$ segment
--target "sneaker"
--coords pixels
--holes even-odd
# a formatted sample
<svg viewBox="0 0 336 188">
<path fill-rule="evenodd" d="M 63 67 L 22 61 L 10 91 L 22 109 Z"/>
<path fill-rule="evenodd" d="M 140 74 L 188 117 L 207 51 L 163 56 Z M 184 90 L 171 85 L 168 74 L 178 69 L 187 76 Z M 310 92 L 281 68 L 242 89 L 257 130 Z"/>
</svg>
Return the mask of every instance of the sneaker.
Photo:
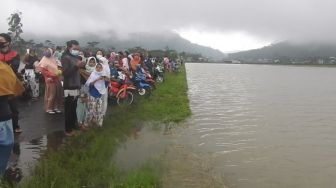
<svg viewBox="0 0 336 188">
<path fill-rule="evenodd" d="M 50 114 L 54 114 L 57 113 L 51 110 L 47 110 L 49 111 L 46 111 L 46 113 Z"/>
</svg>

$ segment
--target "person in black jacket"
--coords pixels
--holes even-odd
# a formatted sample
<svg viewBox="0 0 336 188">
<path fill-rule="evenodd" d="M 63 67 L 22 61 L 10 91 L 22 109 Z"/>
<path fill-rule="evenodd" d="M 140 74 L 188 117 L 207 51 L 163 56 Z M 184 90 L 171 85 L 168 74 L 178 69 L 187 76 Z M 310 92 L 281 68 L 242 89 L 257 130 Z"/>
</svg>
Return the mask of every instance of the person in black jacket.
<svg viewBox="0 0 336 188">
<path fill-rule="evenodd" d="M 11 49 L 11 36 L 5 33 L 1 33 L 0 36 L 0 61 L 4 62 L 11 66 L 12 69 L 17 76 L 19 75 L 18 70 L 20 63 L 20 58 L 19 54 L 15 51 Z M 21 133 L 22 131 L 20 127 L 18 122 L 19 118 L 19 113 L 18 109 L 17 98 L 13 96 L 8 101 L 12 114 L 13 128 L 14 133 Z"/>
<path fill-rule="evenodd" d="M 65 122 L 65 134 L 68 136 L 73 136 L 76 125 L 77 120 L 76 115 L 76 107 L 80 89 L 81 88 L 80 77 L 79 69 L 85 66 L 85 62 L 82 62 L 79 57 L 80 53 L 80 47 L 78 41 L 74 40 L 66 42 L 67 48 L 63 54 L 61 58 L 62 67 L 63 71 L 64 83 L 63 85 L 65 98 L 64 104 Z"/>
</svg>

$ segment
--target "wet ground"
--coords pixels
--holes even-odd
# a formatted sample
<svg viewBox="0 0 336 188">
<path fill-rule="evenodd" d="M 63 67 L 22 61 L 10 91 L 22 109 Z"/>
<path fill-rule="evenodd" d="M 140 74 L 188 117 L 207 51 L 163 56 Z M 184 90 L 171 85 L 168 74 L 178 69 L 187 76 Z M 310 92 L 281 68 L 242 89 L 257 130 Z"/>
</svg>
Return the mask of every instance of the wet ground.
<svg viewBox="0 0 336 188">
<path fill-rule="evenodd" d="M 121 145 L 113 159 L 120 170 L 129 171 L 138 168 L 150 161 L 158 161 L 164 169 L 164 173 L 162 178 L 162 182 L 165 188 L 175 187 L 179 185 L 178 187 L 225 187 L 221 177 L 215 173 L 213 163 L 211 157 L 193 152 L 193 149 L 184 144 L 182 139 L 189 126 L 188 122 L 179 125 L 172 123 L 165 124 L 147 123 L 135 125 L 127 140 Z M 19 106 L 20 114 L 20 118 L 19 123 L 24 133 L 15 136 L 15 143 L 8 164 L 10 170 L 9 177 L 12 181 L 18 182 L 24 178 L 30 175 L 32 170 L 45 151 L 48 149 L 56 150 L 65 141 L 64 128 L 64 114 L 52 115 L 46 114 L 43 109 L 43 102 L 41 99 L 34 102 L 25 102 L 21 101 Z"/>
<path fill-rule="evenodd" d="M 65 137 L 63 131 L 64 122 L 64 118 L 63 114 L 51 115 L 45 113 L 43 109 L 43 102 L 41 98 L 37 101 L 20 101 L 19 104 L 19 124 L 24 133 L 15 135 L 15 142 L 8 164 L 10 168 L 15 174 L 11 175 L 18 180 L 29 175 L 33 167 L 44 152 L 48 148 L 53 149 L 57 149 L 63 142 Z"/>
</svg>

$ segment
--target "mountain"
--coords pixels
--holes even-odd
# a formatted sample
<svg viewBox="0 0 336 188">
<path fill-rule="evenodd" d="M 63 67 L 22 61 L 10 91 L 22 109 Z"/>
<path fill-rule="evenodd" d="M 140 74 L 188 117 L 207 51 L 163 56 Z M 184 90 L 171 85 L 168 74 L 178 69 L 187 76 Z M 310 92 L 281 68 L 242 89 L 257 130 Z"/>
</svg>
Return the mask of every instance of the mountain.
<svg viewBox="0 0 336 188">
<path fill-rule="evenodd" d="M 228 54 L 229 59 L 244 60 L 248 60 L 269 59 L 273 60 L 278 59 L 286 59 L 290 60 L 295 61 L 299 60 L 300 61 L 322 58 L 322 59 L 336 56 L 336 44 L 316 43 L 304 43 L 282 42 L 277 43 L 272 45 L 263 47 L 263 48 L 246 51 Z"/>
<path fill-rule="evenodd" d="M 99 47 L 105 48 L 109 48 L 113 47 L 117 50 L 123 50 L 139 46 L 146 49 L 151 50 L 162 49 L 162 50 L 167 48 L 176 50 L 176 51 L 180 52 L 197 53 L 202 54 L 203 57 L 207 57 L 214 61 L 222 60 L 226 55 L 218 50 L 211 48 L 192 43 L 182 37 L 176 33 L 170 31 L 158 33 L 136 33 L 130 34 L 125 37 L 119 37 L 112 31 L 106 36 L 100 36 L 93 34 L 85 34 L 75 38 L 75 39 L 79 41 L 82 46 L 86 46 L 88 42 L 95 41 L 99 42 Z M 74 39 L 74 37 L 66 37 L 44 36 L 40 36 L 29 34 L 25 34 L 24 37 L 26 39 L 32 39 L 38 42 L 44 42 L 45 40 L 49 40 L 58 45 L 64 45 L 65 41 L 69 40 Z"/>
</svg>

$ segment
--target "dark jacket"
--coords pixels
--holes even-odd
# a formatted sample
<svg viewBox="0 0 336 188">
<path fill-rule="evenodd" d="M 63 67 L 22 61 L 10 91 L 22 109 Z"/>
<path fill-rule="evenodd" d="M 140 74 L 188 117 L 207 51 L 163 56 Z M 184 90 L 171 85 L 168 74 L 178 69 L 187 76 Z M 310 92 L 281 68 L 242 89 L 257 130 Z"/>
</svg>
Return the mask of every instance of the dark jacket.
<svg viewBox="0 0 336 188">
<path fill-rule="evenodd" d="M 9 107 L 8 100 L 7 96 L 0 96 L 0 122 L 5 121 L 7 121 L 11 119 L 11 112 Z"/>
<path fill-rule="evenodd" d="M 62 67 L 63 71 L 64 81 L 64 85 L 63 83 L 64 90 L 71 90 L 80 89 L 81 87 L 80 80 L 80 76 L 79 67 L 76 66 L 77 62 L 80 61 L 79 58 L 70 54 L 69 50 L 66 50 L 63 54 L 61 58 Z"/>
</svg>

